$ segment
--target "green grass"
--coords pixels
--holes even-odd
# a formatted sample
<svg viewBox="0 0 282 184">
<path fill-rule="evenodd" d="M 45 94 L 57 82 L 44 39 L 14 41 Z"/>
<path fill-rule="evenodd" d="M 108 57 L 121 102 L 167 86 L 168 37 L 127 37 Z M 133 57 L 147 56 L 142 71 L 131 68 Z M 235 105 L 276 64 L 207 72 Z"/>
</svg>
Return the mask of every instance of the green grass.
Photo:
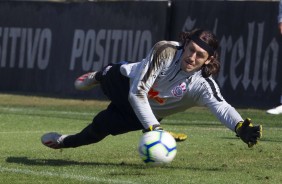
<svg viewBox="0 0 282 184">
<path fill-rule="evenodd" d="M 150 184 L 169 183 L 175 184 L 190 183 L 198 184 L 202 183 L 223 184 L 230 183 L 247 184 L 270 183 L 282 183 L 282 177 L 281 173 L 282 167 L 282 116 L 276 116 L 266 115 L 264 110 L 248 109 L 237 109 L 245 117 L 251 117 L 253 121 L 263 124 L 263 137 L 258 145 L 250 149 L 229 130 L 219 123 L 215 117 L 205 108 L 193 108 L 185 112 L 176 114 L 163 120 L 162 125 L 165 129 L 188 134 L 188 140 L 177 144 L 178 151 L 175 159 L 171 164 L 159 167 L 151 167 L 144 164 L 138 156 L 137 147 L 141 135 L 140 131 L 133 132 L 115 137 L 111 136 L 99 143 L 74 149 L 53 150 L 43 146 L 40 141 L 41 135 L 47 132 L 54 131 L 66 134 L 71 134 L 79 131 L 92 121 L 93 116 L 106 106 L 108 102 L 103 102 L 91 100 L 85 101 L 81 100 L 61 99 L 14 95 L 0 94 L 0 183 L 11 184 L 26 183 L 30 184 L 47 183 L 95 183 L 104 184 L 119 183 L 123 184 L 132 183 Z"/>
</svg>

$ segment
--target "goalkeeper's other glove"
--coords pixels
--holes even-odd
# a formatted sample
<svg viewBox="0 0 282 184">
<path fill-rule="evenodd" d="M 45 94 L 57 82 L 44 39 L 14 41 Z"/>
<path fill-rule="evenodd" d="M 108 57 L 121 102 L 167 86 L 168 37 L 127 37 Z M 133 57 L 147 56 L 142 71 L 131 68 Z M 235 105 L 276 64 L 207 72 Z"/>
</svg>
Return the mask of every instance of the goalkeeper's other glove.
<svg viewBox="0 0 282 184">
<path fill-rule="evenodd" d="M 241 139 L 242 140 L 247 144 L 249 148 L 253 147 L 258 141 L 258 139 L 262 137 L 262 127 L 261 125 L 253 126 L 251 119 L 248 118 L 243 121 L 245 122 L 240 122 L 236 125 L 235 130 L 237 134 Z"/>
<path fill-rule="evenodd" d="M 187 139 L 187 135 L 183 133 L 177 133 L 169 131 L 167 132 L 170 133 L 174 138 L 177 142 L 184 141 Z"/>
<path fill-rule="evenodd" d="M 162 126 L 161 128 L 159 124 L 156 124 L 154 125 L 149 126 L 149 128 L 145 129 L 142 130 L 143 134 L 144 133 L 151 131 L 158 130 L 163 130 Z"/>
<path fill-rule="evenodd" d="M 183 133 L 181 133 L 167 132 L 170 133 L 175 140 L 175 141 L 180 142 L 178 141 L 183 141 L 187 139 L 187 135 Z M 155 130 L 163 130 L 162 126 L 161 128 L 159 124 L 157 124 L 149 126 L 149 128 L 145 129 L 142 130 L 143 134 L 144 133 Z"/>
</svg>

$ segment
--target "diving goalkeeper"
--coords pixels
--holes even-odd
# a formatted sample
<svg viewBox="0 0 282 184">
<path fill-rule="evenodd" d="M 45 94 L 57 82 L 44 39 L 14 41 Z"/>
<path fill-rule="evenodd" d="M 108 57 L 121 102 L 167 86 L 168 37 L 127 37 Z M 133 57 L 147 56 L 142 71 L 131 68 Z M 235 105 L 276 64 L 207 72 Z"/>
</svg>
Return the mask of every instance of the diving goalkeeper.
<svg viewBox="0 0 282 184">
<path fill-rule="evenodd" d="M 99 83 L 105 95 L 109 98 L 110 102 L 107 108 L 96 115 L 91 123 L 80 132 L 72 135 L 62 135 L 58 133 L 52 132 L 44 134 L 41 138 L 42 143 L 46 146 L 54 149 L 76 147 L 96 143 L 102 140 L 109 135 L 117 135 L 138 130 L 149 131 L 162 129 L 160 122 L 165 117 L 188 109 L 195 106 L 206 106 L 218 119 L 221 123 L 234 132 L 250 147 L 254 146 L 258 141 L 262 134 L 262 125 L 254 126 L 249 118 L 243 119 L 239 113 L 222 97 L 220 90 L 213 78 L 219 71 L 220 65 L 218 58 L 218 41 L 213 33 L 207 30 L 196 29 L 190 32 L 183 32 L 181 35 L 181 42 L 167 41 L 161 41 L 155 44 L 148 55 L 141 62 L 131 63 L 123 62 L 106 66 L 102 71 L 94 72 L 81 76 L 75 82 L 76 89 L 87 89 Z"/>
</svg>

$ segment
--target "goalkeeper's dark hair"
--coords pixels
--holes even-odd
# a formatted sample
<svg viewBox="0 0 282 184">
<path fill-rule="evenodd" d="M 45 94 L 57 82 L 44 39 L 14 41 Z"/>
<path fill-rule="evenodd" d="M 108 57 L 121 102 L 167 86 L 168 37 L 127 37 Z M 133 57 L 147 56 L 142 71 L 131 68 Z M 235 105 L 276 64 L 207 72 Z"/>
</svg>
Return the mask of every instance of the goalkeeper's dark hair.
<svg viewBox="0 0 282 184">
<path fill-rule="evenodd" d="M 198 45 L 197 41 L 201 42 L 205 45 L 199 45 L 200 47 L 204 46 L 207 48 L 203 48 L 209 53 L 209 59 L 211 59 L 211 60 L 208 65 L 204 64 L 202 67 L 202 75 L 205 79 L 211 75 L 217 75 L 220 69 L 219 55 L 217 50 L 219 46 L 218 41 L 215 35 L 211 32 L 207 30 L 197 29 L 195 29 L 190 32 L 181 32 L 180 34 L 180 38 L 185 50 L 186 43 L 187 45 L 191 40 L 195 41 L 195 39 Z"/>
</svg>

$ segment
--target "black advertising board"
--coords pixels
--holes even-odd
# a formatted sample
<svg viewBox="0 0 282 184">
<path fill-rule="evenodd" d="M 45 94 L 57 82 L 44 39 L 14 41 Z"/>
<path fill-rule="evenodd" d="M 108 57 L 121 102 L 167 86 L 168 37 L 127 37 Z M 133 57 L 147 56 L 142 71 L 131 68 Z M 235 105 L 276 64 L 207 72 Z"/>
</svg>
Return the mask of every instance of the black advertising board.
<svg viewBox="0 0 282 184">
<path fill-rule="evenodd" d="M 31 93 L 84 98 L 101 98 L 102 94 L 99 88 L 85 92 L 74 90 L 73 81 L 80 75 L 89 71 L 99 70 L 110 62 L 118 62 L 123 60 L 138 61 L 143 58 L 157 41 L 165 39 L 178 40 L 179 32 L 200 28 L 209 29 L 216 34 L 220 43 L 220 51 L 221 71 L 216 78 L 226 100 L 235 105 L 262 107 L 274 105 L 279 102 L 282 87 L 281 83 L 282 77 L 280 72 L 282 56 L 281 48 L 282 38 L 278 31 L 277 21 L 278 9 L 278 2 L 252 1 L 172 1 L 171 3 L 163 1 L 142 2 L 136 1 L 112 2 L 62 3 L 34 2 L 8 2 L 0 1 L 0 92 L 9 92 Z"/>
<path fill-rule="evenodd" d="M 11 91 L 44 93 L 52 95 L 79 96 L 89 97 L 98 95 L 94 92 L 80 92 L 75 90 L 73 85 L 75 78 L 84 73 L 95 70 L 99 70 L 104 66 L 111 62 L 115 63 L 123 60 L 138 61 L 146 55 L 156 41 L 163 39 L 167 33 L 167 14 L 168 2 L 106 2 L 84 3 L 58 3 L 36 2 L 0 2 L 0 76 L 1 80 L 0 91 Z"/>
<path fill-rule="evenodd" d="M 180 29 L 184 31 L 199 28 L 209 29 L 215 33 L 220 43 L 220 51 L 221 71 L 217 77 L 217 81 L 222 90 L 222 93 L 226 100 L 234 104 L 259 107 L 260 106 L 270 106 L 279 102 L 281 91 L 281 83 L 282 79 L 279 70 L 282 66 L 281 43 L 281 36 L 278 31 L 278 25 L 277 21 L 278 11 L 278 2 L 241 1 L 177 1 L 173 3 L 172 12 L 172 21 L 170 33 L 172 39 L 176 39 Z"/>
</svg>

